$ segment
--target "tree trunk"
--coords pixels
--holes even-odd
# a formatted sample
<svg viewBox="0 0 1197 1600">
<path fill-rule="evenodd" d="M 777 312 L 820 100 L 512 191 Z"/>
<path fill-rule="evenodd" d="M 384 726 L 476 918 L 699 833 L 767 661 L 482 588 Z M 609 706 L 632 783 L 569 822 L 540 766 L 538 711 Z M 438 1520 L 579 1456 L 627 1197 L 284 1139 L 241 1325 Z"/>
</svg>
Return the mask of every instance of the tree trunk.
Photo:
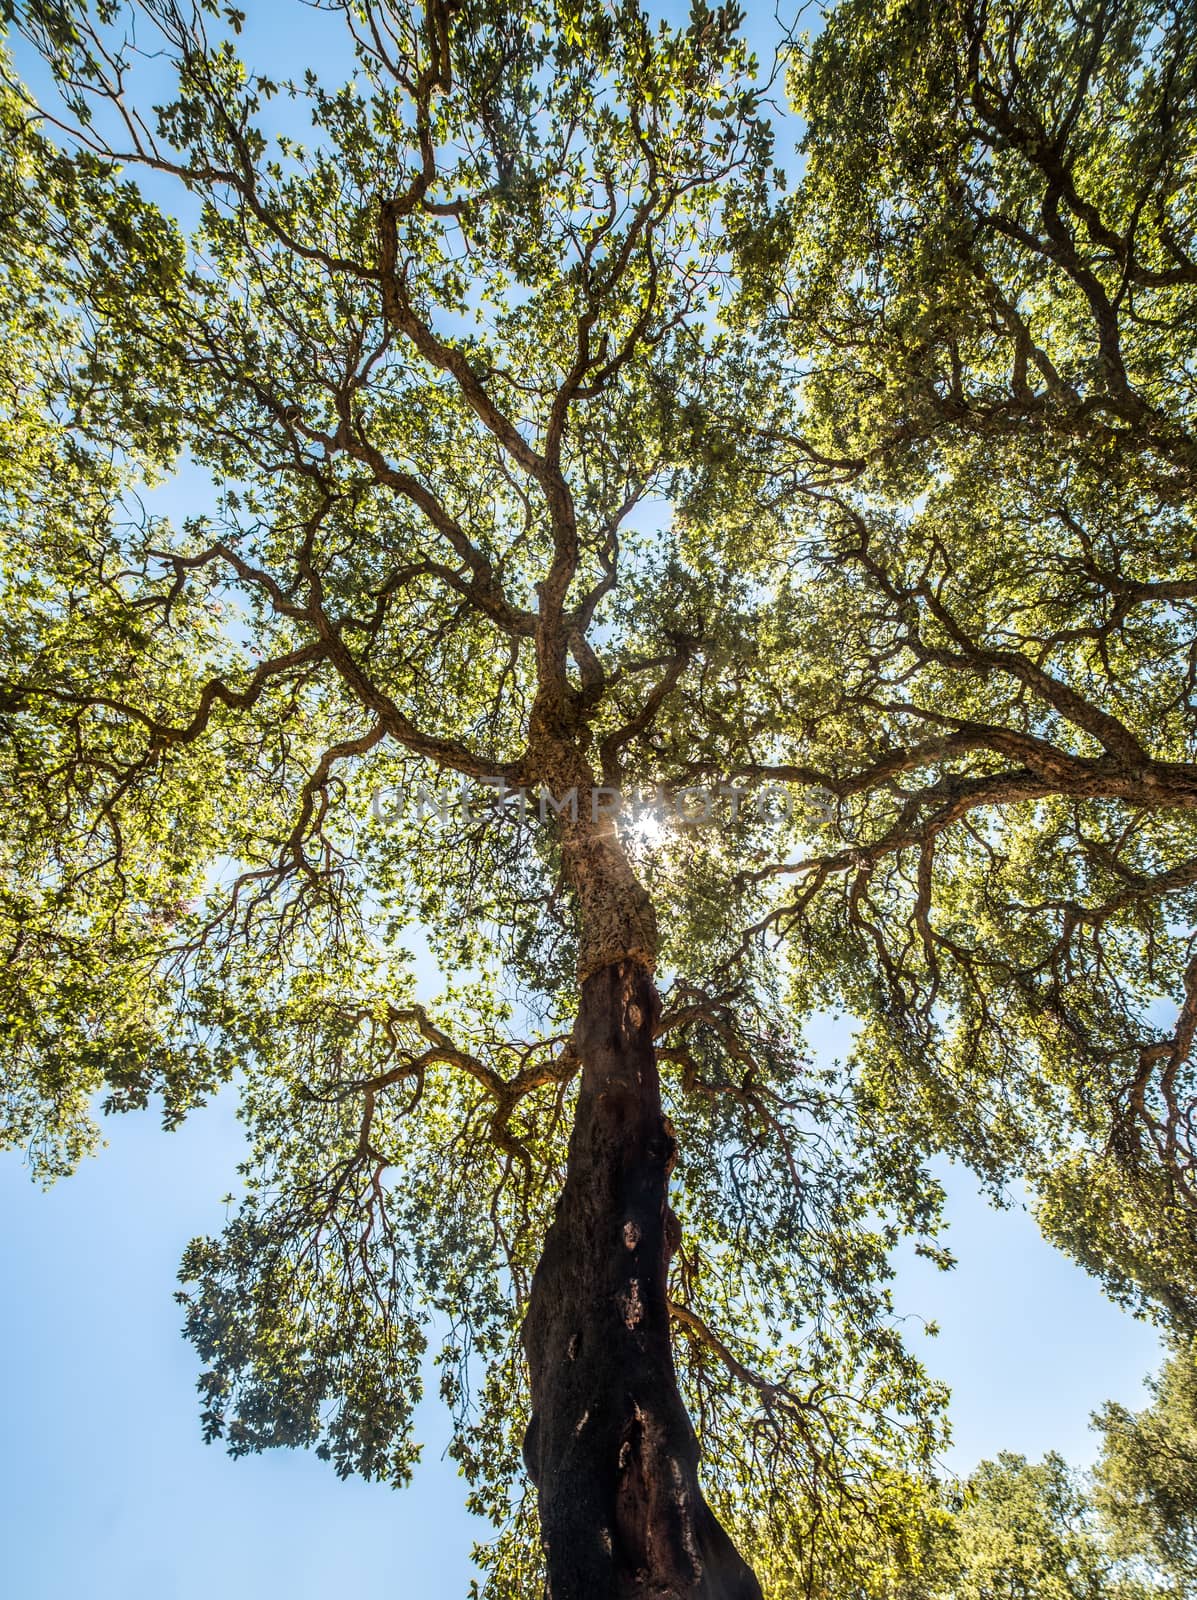
<svg viewBox="0 0 1197 1600">
<path fill-rule="evenodd" d="M 525 1461 L 538 1492 L 551 1600 L 761 1600 L 761 1588 L 702 1496 L 698 1481 L 698 1442 L 676 1385 L 667 1302 L 667 1271 L 679 1235 L 666 1195 L 677 1146 L 662 1110 L 652 1039 L 658 1004 L 651 973 L 639 961 L 627 959 L 602 966 L 584 978 L 575 1033 L 582 1074 L 565 1184 L 533 1283 L 522 1336 L 530 1368 L 533 1412 L 525 1443 Z"/>
</svg>

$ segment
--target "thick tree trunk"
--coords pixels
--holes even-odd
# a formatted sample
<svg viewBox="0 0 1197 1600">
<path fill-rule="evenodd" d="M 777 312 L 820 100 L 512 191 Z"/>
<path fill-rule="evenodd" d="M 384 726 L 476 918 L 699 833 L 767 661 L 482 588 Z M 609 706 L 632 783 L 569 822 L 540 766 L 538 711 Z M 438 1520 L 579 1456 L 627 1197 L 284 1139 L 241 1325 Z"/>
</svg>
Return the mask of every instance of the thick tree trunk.
<svg viewBox="0 0 1197 1600">
<path fill-rule="evenodd" d="M 705 1501 L 698 1484 L 698 1442 L 676 1386 L 667 1303 L 667 1273 L 678 1229 L 666 1198 L 676 1145 L 662 1110 L 652 1038 L 658 1003 L 651 975 L 643 963 L 627 959 L 600 967 L 584 979 L 575 1033 L 582 1075 L 565 1185 L 533 1283 L 523 1335 L 531 1376 L 533 1413 L 524 1448 L 528 1469 L 537 1486 L 551 1600 L 761 1600 L 760 1587 Z"/>
</svg>

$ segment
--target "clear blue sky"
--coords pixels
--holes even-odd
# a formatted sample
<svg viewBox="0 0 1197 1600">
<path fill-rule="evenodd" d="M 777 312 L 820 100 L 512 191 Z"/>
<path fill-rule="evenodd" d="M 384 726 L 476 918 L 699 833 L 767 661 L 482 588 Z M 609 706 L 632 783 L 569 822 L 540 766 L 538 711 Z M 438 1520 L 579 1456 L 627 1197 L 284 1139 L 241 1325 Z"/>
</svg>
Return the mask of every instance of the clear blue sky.
<svg viewBox="0 0 1197 1600">
<path fill-rule="evenodd" d="M 180 1338 L 181 1312 L 172 1298 L 179 1255 L 193 1234 L 218 1231 L 241 1148 L 231 1097 L 225 1097 L 167 1136 L 147 1113 L 107 1123 L 108 1148 L 48 1194 L 33 1187 L 17 1156 L 0 1157 L 0 1200 L 7 1222 L 0 1248 L 0 1277 L 6 1313 L 0 1321 L 0 1372 L 4 1374 L 3 1448 L 0 1460 L 0 1544 L 8 1592 L 25 1600 L 206 1600 L 283 1593 L 291 1600 L 321 1600 L 330 1593 L 419 1595 L 422 1600 L 462 1600 L 472 1541 L 487 1531 L 463 1512 L 465 1487 L 443 1455 L 447 1426 L 436 1402 L 424 1406 L 426 1463 L 407 1492 L 337 1480 L 331 1468 L 308 1455 L 281 1451 L 235 1463 L 200 1440 L 193 1351 Z M 1095 1284 L 1047 1247 L 1023 1211 L 992 1212 L 965 1173 L 949 1179 L 957 1271 L 945 1277 L 917 1259 L 903 1260 L 897 1296 L 933 1372 L 953 1385 L 955 1444 L 949 1461 L 959 1471 L 1004 1447 L 1036 1456 L 1055 1447 L 1080 1464 L 1093 1454 L 1088 1414 L 1107 1397 L 1138 1404 L 1141 1378 L 1158 1359 L 1154 1336 L 1104 1300 Z M 332 21 L 294 5 L 248 1 L 247 55 L 277 77 L 329 59 Z M 935 1319 L 943 1330 L 937 1341 L 919 1342 L 917 1318 Z M 830 1054 L 844 1051 L 845 1037 L 831 1030 L 817 1041 Z"/>
<path fill-rule="evenodd" d="M 34 1187 L 15 1155 L 0 1157 L 0 1204 L 6 1219 L 0 1265 L 6 1313 L 0 1323 L 4 1442 L 0 1464 L 0 1547 L 9 1593 L 25 1600 L 208 1600 L 215 1594 L 237 1600 L 278 1592 L 293 1600 L 322 1600 L 330 1593 L 418 1596 L 423 1600 L 464 1600 L 471 1542 L 486 1530 L 463 1512 L 465 1485 L 442 1454 L 448 1433 L 437 1401 L 424 1405 L 426 1462 L 409 1491 L 338 1480 L 330 1467 L 308 1455 L 283 1451 L 235 1462 L 201 1441 L 194 1385 L 198 1363 L 179 1333 L 181 1313 L 172 1296 L 180 1252 L 193 1234 L 218 1231 L 241 1147 L 230 1096 L 197 1114 L 177 1134 L 162 1133 L 149 1113 L 108 1121 L 109 1148 L 47 1194 Z M 1093 1454 L 1088 1413 L 1108 1396 L 1139 1404 L 1141 1378 L 1157 1361 L 1152 1332 L 1109 1305 L 1093 1282 L 1044 1244 L 1026 1213 L 990 1211 L 966 1174 L 951 1178 L 952 1243 L 961 1265 L 946 1276 L 913 1259 L 899 1273 L 899 1304 L 907 1314 L 939 1321 L 941 1336 L 922 1346 L 933 1371 L 953 1384 L 956 1470 L 1004 1447 L 1036 1456 L 1055 1447 L 1080 1464 Z M 819 1042 L 829 1052 L 844 1042 L 829 1032 Z"/>
</svg>

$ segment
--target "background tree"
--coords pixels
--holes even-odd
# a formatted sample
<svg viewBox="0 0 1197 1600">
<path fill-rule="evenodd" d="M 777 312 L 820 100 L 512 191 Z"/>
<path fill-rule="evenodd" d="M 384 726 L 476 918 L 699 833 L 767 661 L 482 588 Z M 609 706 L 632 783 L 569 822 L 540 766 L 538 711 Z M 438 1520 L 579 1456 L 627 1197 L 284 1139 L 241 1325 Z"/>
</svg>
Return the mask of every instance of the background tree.
<svg viewBox="0 0 1197 1600">
<path fill-rule="evenodd" d="M 892 1600 L 1147 1600 L 1162 1593 L 1141 1569 L 1142 1546 L 1134 1544 L 1117 1554 L 1109 1547 L 1084 1480 L 1053 1452 L 1037 1464 L 1005 1451 L 995 1460 L 984 1460 L 963 1483 L 944 1487 L 939 1504 L 925 1513 L 923 1538 L 916 1559 L 876 1564 L 858 1585 L 838 1592 Z"/>
<path fill-rule="evenodd" d="M 1109 1402 L 1094 1420 L 1104 1437 L 1097 1473 L 1097 1504 L 1112 1533 L 1116 1550 L 1145 1555 L 1170 1583 L 1176 1596 L 1190 1592 L 1197 1577 L 1197 1398 L 1197 1370 L 1191 1349 L 1178 1349 L 1165 1363 L 1157 1379 L 1152 1382 L 1153 1402 L 1137 1413 Z"/>
<path fill-rule="evenodd" d="M 1182 1578 L 1173 1587 L 1143 1521 L 1134 1514 L 1120 1525 L 1115 1537 L 1088 1474 L 1072 1470 L 1059 1454 L 1049 1453 L 1038 1463 L 1004 1451 L 994 1460 L 984 1460 L 964 1480 L 947 1477 L 932 1485 L 909 1480 L 900 1488 L 906 1500 L 904 1518 L 885 1527 L 866 1516 L 855 1523 L 852 1539 L 842 1538 L 836 1547 L 825 1546 L 813 1585 L 797 1573 L 781 1577 L 771 1591 L 780 1600 L 813 1593 L 831 1600 L 1170 1600 L 1187 1592 Z"/>
<path fill-rule="evenodd" d="M 758 1585 L 709 1506 L 728 1521 L 763 1574 L 809 1570 L 819 1529 L 934 1445 L 940 1396 L 900 1344 L 889 1310 L 890 1251 L 904 1231 L 933 1234 L 939 1193 L 902 1150 L 858 1129 L 849 1084 L 807 1062 L 767 965 L 739 947 L 764 888 L 735 878 L 734 863 L 789 849 L 784 821 L 733 803 L 726 830 L 682 830 L 666 852 L 611 816 L 610 791 L 657 776 L 657 731 L 688 680 L 713 698 L 693 737 L 718 751 L 723 703 L 752 647 L 750 603 L 771 570 L 739 527 L 679 528 L 668 510 L 695 472 L 677 417 L 708 387 L 744 385 L 744 360 L 711 326 L 729 283 L 722 215 L 737 184 L 758 181 L 769 148 L 733 10 L 696 7 L 689 28 L 655 30 L 635 5 L 337 7 L 357 58 L 354 83 L 280 85 L 244 66 L 208 10 L 155 0 L 129 12 L 18 6 L 15 19 L 54 69 L 65 158 L 14 118 L 19 226 L 5 247 L 47 278 L 47 480 L 76 449 L 81 417 L 100 407 L 96 449 L 77 465 L 85 494 L 15 509 L 5 590 L 5 821 L 7 1071 L 16 1087 L 12 1133 L 49 1175 L 78 1156 L 91 1094 L 121 1108 L 164 1097 L 168 1120 L 236 1072 L 251 1145 L 242 1201 L 221 1238 L 195 1242 L 184 1263 L 188 1331 L 203 1359 L 204 1428 L 234 1451 L 312 1443 L 341 1470 L 404 1481 L 417 1452 L 410 1425 L 430 1328 L 475 1506 L 513 1529 L 485 1558 L 494 1593 L 540 1593 L 542 1556 L 511 1486 L 527 1462 L 555 1600 L 609 1593 L 755 1595 Z M 133 473 L 183 447 L 217 487 L 178 528 L 137 506 L 101 444 Z M 88 173 L 115 241 L 152 265 L 129 265 L 61 212 L 45 168 Z M 187 241 L 117 176 L 120 167 L 177 187 Z M 485 814 L 486 788 L 552 792 L 543 818 Z M 405 941 L 426 940 L 448 983 L 423 999 Z M 450 784 L 445 818 L 393 799 L 439 777 Z M 707 1452 L 707 1502 L 684 1395 Z"/>
</svg>

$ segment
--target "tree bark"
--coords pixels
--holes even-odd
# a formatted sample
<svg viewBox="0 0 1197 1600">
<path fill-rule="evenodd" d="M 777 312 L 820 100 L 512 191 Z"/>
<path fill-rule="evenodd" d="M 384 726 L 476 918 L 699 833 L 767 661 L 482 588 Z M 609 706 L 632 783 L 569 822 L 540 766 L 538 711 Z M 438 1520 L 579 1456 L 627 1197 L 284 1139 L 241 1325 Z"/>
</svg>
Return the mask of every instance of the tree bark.
<svg viewBox="0 0 1197 1600">
<path fill-rule="evenodd" d="M 532 1418 L 525 1441 L 525 1461 L 537 1489 L 551 1600 L 761 1600 L 760 1586 L 707 1504 L 698 1485 L 698 1442 L 677 1387 L 667 1300 L 667 1272 L 679 1235 L 666 1195 L 677 1149 L 671 1127 L 662 1112 L 652 1037 L 659 1007 L 651 973 L 641 962 L 629 958 L 605 965 L 584 978 L 574 1038 L 583 1068 L 564 1188 L 533 1281 L 522 1335 L 531 1373 Z"/>
</svg>

